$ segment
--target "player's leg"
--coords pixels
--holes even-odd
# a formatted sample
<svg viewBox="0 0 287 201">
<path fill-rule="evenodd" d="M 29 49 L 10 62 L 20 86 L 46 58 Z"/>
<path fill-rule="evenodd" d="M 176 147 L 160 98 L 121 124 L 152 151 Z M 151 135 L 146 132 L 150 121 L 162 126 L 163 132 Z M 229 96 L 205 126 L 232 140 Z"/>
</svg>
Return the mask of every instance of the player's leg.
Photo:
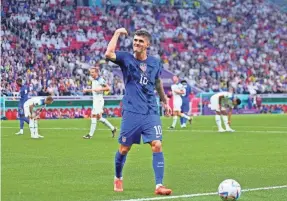
<svg viewBox="0 0 287 201">
<path fill-rule="evenodd" d="M 188 120 L 191 125 L 192 122 L 192 117 L 191 117 L 184 113 L 180 112 L 178 114 L 179 117 L 183 118 L 187 121 Z"/>
<path fill-rule="evenodd" d="M 219 111 L 215 111 L 216 115 L 215 113 L 215 118 L 216 124 L 218 128 L 218 132 L 224 132 L 226 131 L 222 128 L 221 115 L 221 111 L 217 110 Z"/>
<path fill-rule="evenodd" d="M 20 131 L 14 134 L 18 135 L 22 135 L 23 133 L 24 123 L 25 121 L 28 125 L 29 124 L 29 120 L 26 116 L 25 118 L 24 111 L 23 107 L 19 107 L 18 110 L 19 117 L 20 123 Z"/>
<path fill-rule="evenodd" d="M 31 137 L 32 138 L 38 138 L 35 132 L 35 120 L 33 116 L 33 114 L 31 114 L 30 110 L 29 105 L 24 105 L 24 116 L 27 118 L 29 118 L 29 126 Z"/>
<path fill-rule="evenodd" d="M 233 132 L 236 131 L 232 129 L 229 124 L 228 119 L 228 115 L 226 110 L 224 110 L 220 113 L 222 113 L 222 118 L 227 132 Z"/>
<path fill-rule="evenodd" d="M 121 124 L 121 130 L 119 136 L 118 141 L 120 144 L 120 146 L 115 156 L 115 170 L 114 187 L 114 191 L 118 192 L 122 192 L 123 190 L 123 180 L 122 173 L 123 169 L 126 159 L 127 155 L 133 144 L 140 144 L 141 136 L 141 131 L 142 133 L 141 126 L 142 119 L 141 117 L 142 115 L 124 111 Z"/>
<path fill-rule="evenodd" d="M 170 195 L 172 192 L 172 190 L 167 188 L 163 186 L 164 170 L 164 156 L 162 150 L 162 142 L 161 144 L 162 136 L 162 129 L 161 125 L 160 116 L 156 115 L 150 115 L 150 118 L 146 118 L 148 119 L 144 122 L 143 132 L 142 133 L 143 142 L 145 143 L 149 143 L 152 149 L 153 154 L 153 158 L 152 162 L 154 171 L 156 188 L 155 186 L 155 194 L 162 195 Z"/>
<path fill-rule="evenodd" d="M 209 106 L 211 110 L 215 111 L 215 121 L 218 128 L 218 132 L 224 132 L 226 131 L 222 128 L 221 115 L 221 111 L 219 105 L 218 98 L 216 96 L 212 96 L 210 100 L 210 104 Z"/>
<path fill-rule="evenodd" d="M 181 128 L 185 128 L 186 126 L 187 119 L 182 117 L 180 117 Z M 186 111 L 187 109 L 186 110 L 187 106 L 187 105 L 184 101 L 181 107 L 181 112 L 187 114 L 188 111 Z"/>
<path fill-rule="evenodd" d="M 115 158 L 115 170 L 114 187 L 114 191 L 118 192 L 122 192 L 123 190 L 123 178 L 122 173 L 124 165 L 126 161 L 126 158 L 128 153 L 131 148 L 131 146 L 120 145 L 119 149 L 116 153 Z"/>
<path fill-rule="evenodd" d="M 174 129 L 177 123 L 179 111 L 177 109 L 176 111 L 174 107 L 173 114 L 172 119 L 173 117 L 172 125 L 168 128 L 170 129 Z"/>
<path fill-rule="evenodd" d="M 97 126 L 97 116 L 95 110 L 93 109 L 91 117 L 91 124 L 89 134 L 88 134 L 82 137 L 85 139 L 91 139 L 93 136 Z"/>
<path fill-rule="evenodd" d="M 34 118 L 30 118 L 29 121 L 29 125 L 31 136 L 31 138 L 38 138 L 38 136 L 36 132 L 35 119 Z"/>
<path fill-rule="evenodd" d="M 35 132 L 35 136 L 37 136 L 39 138 L 44 138 L 44 136 L 40 135 L 39 136 L 38 127 L 38 118 L 37 118 L 35 119 L 34 120 L 34 124 Z"/>
<path fill-rule="evenodd" d="M 180 98 L 178 99 L 174 99 L 173 108 L 173 120 L 172 125 L 168 128 L 170 129 L 174 129 L 177 123 L 178 117 L 181 111 L 182 101 L 182 99 Z"/>
<path fill-rule="evenodd" d="M 97 115 L 97 120 L 98 120 L 108 127 L 108 129 L 109 127 L 112 133 L 112 137 L 114 137 L 116 132 L 116 128 L 105 118 L 102 117 L 102 113 Z"/>
</svg>

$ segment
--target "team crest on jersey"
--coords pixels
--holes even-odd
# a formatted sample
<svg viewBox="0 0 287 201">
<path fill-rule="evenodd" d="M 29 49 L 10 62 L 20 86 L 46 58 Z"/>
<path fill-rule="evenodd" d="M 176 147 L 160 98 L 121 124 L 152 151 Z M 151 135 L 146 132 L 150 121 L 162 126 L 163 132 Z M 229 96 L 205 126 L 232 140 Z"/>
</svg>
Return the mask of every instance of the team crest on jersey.
<svg viewBox="0 0 287 201">
<path fill-rule="evenodd" d="M 122 137 L 122 142 L 126 142 L 126 137 Z"/>
<path fill-rule="evenodd" d="M 147 64 L 145 63 L 140 63 L 140 69 L 144 72 L 145 72 L 147 68 Z"/>
</svg>

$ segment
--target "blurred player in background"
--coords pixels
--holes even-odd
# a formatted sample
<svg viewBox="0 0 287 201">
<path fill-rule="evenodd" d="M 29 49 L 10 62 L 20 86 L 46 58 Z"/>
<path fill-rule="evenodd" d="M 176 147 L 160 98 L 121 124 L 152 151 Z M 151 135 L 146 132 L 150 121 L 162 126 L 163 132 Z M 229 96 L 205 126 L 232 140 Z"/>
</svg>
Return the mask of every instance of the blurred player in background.
<svg viewBox="0 0 287 201">
<path fill-rule="evenodd" d="M 82 137 L 85 139 L 91 139 L 93 136 L 96 129 L 97 124 L 97 120 L 101 122 L 111 129 L 112 133 L 112 137 L 114 137 L 116 132 L 116 128 L 106 119 L 102 117 L 103 110 L 104 104 L 104 100 L 103 95 L 104 91 L 109 91 L 110 87 L 106 84 L 106 82 L 99 74 L 100 69 L 96 67 L 94 67 L 90 69 L 90 74 L 93 80 L 92 81 L 92 89 L 84 89 L 84 92 L 92 92 L 93 96 L 93 107 L 91 121 L 90 133 Z"/>
<path fill-rule="evenodd" d="M 234 97 L 233 93 L 229 92 L 221 92 L 214 94 L 210 99 L 210 105 L 211 110 L 214 110 L 216 114 L 215 117 L 216 123 L 218 128 L 218 132 L 226 132 L 224 131 L 230 132 L 234 132 L 236 130 L 234 130 L 230 127 L 231 123 L 231 121 L 232 109 L 237 106 L 241 104 L 241 100 L 237 98 Z M 221 115 L 226 129 L 226 130 L 223 129 L 222 126 L 221 119 Z M 229 109 L 229 111 L 226 110 Z"/>
<path fill-rule="evenodd" d="M 181 112 L 182 110 L 183 99 L 182 98 L 183 95 L 186 95 L 186 88 L 180 83 L 178 78 L 177 76 L 173 76 L 173 80 L 174 84 L 171 87 L 173 98 L 173 120 L 172 125 L 168 128 L 170 129 L 174 129 L 176 125 L 178 117 L 181 117 L 189 121 L 190 125 L 193 118 Z"/>
<path fill-rule="evenodd" d="M 190 99 L 189 97 L 191 92 L 191 88 L 189 84 L 188 84 L 186 80 L 182 80 L 181 83 L 184 89 L 185 93 L 181 95 L 182 101 L 181 112 L 186 115 L 188 115 L 188 113 L 190 109 Z M 181 128 L 185 128 L 186 127 L 186 123 L 188 119 L 183 117 L 180 117 L 181 127 Z"/>
<path fill-rule="evenodd" d="M 133 144 L 140 144 L 142 138 L 144 143 L 150 144 L 153 154 L 153 167 L 155 175 L 155 181 L 156 185 L 155 190 L 155 194 L 162 195 L 170 195 L 172 191 L 164 186 L 163 187 L 164 167 L 164 157 L 162 151 L 162 130 L 160 117 L 158 113 L 158 107 L 154 90 L 156 90 L 160 97 L 160 99 L 167 114 L 171 113 L 171 110 L 167 103 L 167 98 L 164 93 L 162 82 L 160 77 L 162 66 L 161 62 L 159 60 L 152 56 L 147 55 L 147 48 L 150 46 L 151 36 L 146 30 L 139 30 L 135 32 L 133 39 L 133 54 L 127 52 L 115 51 L 119 36 L 128 34 L 125 28 L 121 28 L 116 30 L 111 40 L 108 45 L 106 53 L 105 52 L 106 58 L 119 65 L 122 71 L 125 85 L 125 94 L 123 100 L 123 114 L 119 139 L 120 146 L 115 157 L 115 168 L 114 191 L 119 192 L 123 192 L 123 183 L 122 172 L 126 159 L 127 155 Z"/>
<path fill-rule="evenodd" d="M 29 99 L 24 103 L 24 111 L 25 117 L 29 118 L 29 126 L 31 134 L 31 138 L 43 138 L 43 136 L 39 135 L 38 130 L 38 124 L 39 114 L 37 114 L 35 109 L 40 108 L 38 107 L 44 106 L 44 107 L 48 104 L 52 104 L 53 100 L 54 99 L 50 96 L 49 96 L 45 98 L 43 97 L 37 97 Z"/>
<path fill-rule="evenodd" d="M 25 121 L 28 125 L 29 124 L 29 120 L 24 114 L 24 107 L 23 109 L 24 104 L 28 99 L 29 87 L 27 85 L 23 84 L 23 82 L 21 78 L 18 78 L 16 81 L 17 84 L 20 89 L 20 99 L 18 105 L 18 113 L 20 121 L 20 131 L 14 134 L 18 135 L 22 135 L 24 133 L 23 131 L 24 123 Z"/>
</svg>

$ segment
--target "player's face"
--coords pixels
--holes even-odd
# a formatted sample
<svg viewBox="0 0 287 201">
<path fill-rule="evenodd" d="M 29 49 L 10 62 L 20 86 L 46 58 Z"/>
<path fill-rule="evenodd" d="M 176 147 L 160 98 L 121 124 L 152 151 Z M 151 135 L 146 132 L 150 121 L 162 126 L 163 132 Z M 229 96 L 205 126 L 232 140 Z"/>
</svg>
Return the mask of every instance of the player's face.
<svg viewBox="0 0 287 201">
<path fill-rule="evenodd" d="M 177 76 L 173 76 L 173 81 L 175 84 L 178 83 L 178 77 Z"/>
<path fill-rule="evenodd" d="M 147 38 L 143 36 L 139 36 L 135 35 L 133 41 L 133 50 L 135 53 L 139 53 L 146 52 L 146 51 L 149 46 L 150 45 L 148 40 Z"/>
<path fill-rule="evenodd" d="M 96 78 L 98 77 L 98 71 L 95 69 L 91 69 L 90 72 L 91 77 L 95 79 Z"/>
</svg>

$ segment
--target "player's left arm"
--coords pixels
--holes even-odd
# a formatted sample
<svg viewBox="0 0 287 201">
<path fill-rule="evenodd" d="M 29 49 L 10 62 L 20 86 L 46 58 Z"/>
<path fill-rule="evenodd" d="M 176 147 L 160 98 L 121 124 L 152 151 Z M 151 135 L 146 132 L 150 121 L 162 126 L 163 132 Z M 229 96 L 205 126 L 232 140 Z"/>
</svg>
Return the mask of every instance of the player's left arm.
<svg viewBox="0 0 287 201">
<path fill-rule="evenodd" d="M 162 81 L 159 77 L 157 80 L 156 78 L 156 90 L 159 96 L 162 103 L 167 104 L 167 96 L 165 94 L 163 86 Z"/>
<path fill-rule="evenodd" d="M 109 91 L 110 90 L 110 86 L 106 84 L 102 84 L 100 88 L 93 90 L 96 91 Z"/>
<path fill-rule="evenodd" d="M 105 79 L 101 78 L 100 82 L 101 82 L 100 86 L 101 84 L 101 87 L 94 89 L 94 91 L 99 92 L 109 91 L 110 90 L 110 86 L 107 84 Z"/>
<path fill-rule="evenodd" d="M 228 114 L 228 124 L 231 125 L 231 121 L 232 111 L 234 109 L 230 108 Z"/>
<path fill-rule="evenodd" d="M 160 98 L 160 100 L 165 110 L 165 113 L 168 117 L 171 113 L 171 109 L 169 105 L 168 104 L 168 98 L 165 93 L 164 90 L 163 86 L 162 81 L 159 77 L 157 80 L 156 78 L 156 90 Z"/>
<path fill-rule="evenodd" d="M 180 89 L 177 89 L 173 91 L 176 92 L 174 93 L 181 95 L 185 93 L 184 90 Z"/>
</svg>

